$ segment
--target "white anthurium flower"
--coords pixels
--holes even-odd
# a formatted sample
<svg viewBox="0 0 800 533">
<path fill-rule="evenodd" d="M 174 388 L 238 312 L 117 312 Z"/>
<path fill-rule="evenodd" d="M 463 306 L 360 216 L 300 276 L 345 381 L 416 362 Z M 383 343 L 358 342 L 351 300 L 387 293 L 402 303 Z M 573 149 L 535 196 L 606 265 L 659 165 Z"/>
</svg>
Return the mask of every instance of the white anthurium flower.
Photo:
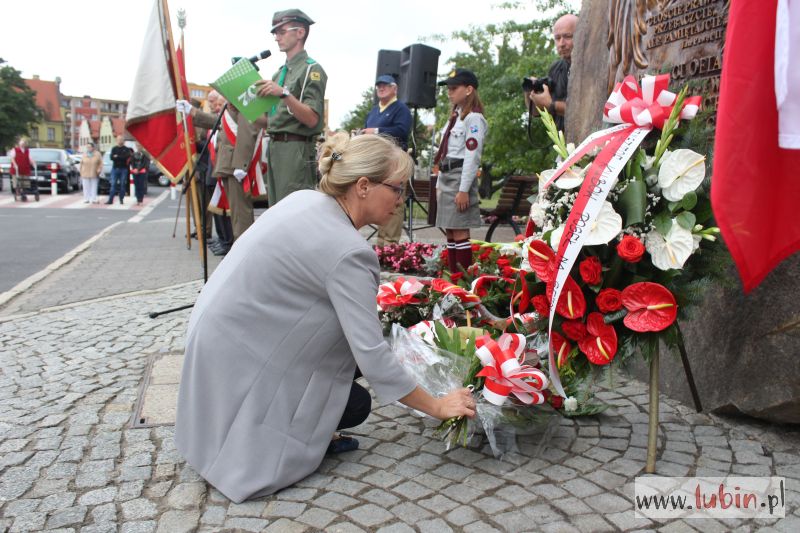
<svg viewBox="0 0 800 533">
<path fill-rule="evenodd" d="M 584 168 L 581 168 L 577 166 L 567 169 L 554 183 L 557 187 L 563 190 L 568 190 L 573 189 L 581 185 L 589 168 L 591 167 L 591 163 Z"/>
<path fill-rule="evenodd" d="M 675 202 L 680 201 L 687 193 L 695 190 L 702 182 L 705 176 L 705 157 L 689 149 L 678 149 L 663 158 L 659 171 L 658 184 L 662 190 L 662 194 L 667 200 Z"/>
<path fill-rule="evenodd" d="M 614 211 L 612 204 L 608 201 L 604 201 L 597 218 L 592 225 L 583 246 L 589 246 L 607 244 L 621 232 L 622 228 L 622 217 Z M 563 223 L 551 233 L 550 240 L 551 247 L 556 251 L 564 229 Z"/>
<path fill-rule="evenodd" d="M 692 254 L 694 250 L 694 239 L 691 231 L 684 228 L 673 219 L 671 228 L 666 237 L 662 236 L 658 231 L 654 230 L 647 234 L 645 240 L 645 248 L 650 255 L 653 265 L 662 270 L 677 269 L 681 269 L 686 261 Z"/>
</svg>

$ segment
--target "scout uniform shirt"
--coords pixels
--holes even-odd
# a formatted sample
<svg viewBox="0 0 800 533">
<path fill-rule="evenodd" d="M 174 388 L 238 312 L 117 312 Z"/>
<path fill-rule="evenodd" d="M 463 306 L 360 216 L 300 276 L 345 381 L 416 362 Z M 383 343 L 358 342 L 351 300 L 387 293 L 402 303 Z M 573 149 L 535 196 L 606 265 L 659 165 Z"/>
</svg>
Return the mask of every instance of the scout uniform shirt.
<svg viewBox="0 0 800 533">
<path fill-rule="evenodd" d="M 327 80 L 327 75 L 320 65 L 309 58 L 307 53 L 304 49 L 292 58 L 280 69 L 273 75 L 272 80 L 289 89 L 293 96 L 312 109 L 318 114 L 319 121 L 312 129 L 303 124 L 292 115 L 284 101 L 279 102 L 269 115 L 268 134 L 287 133 L 309 137 L 317 135 L 322 131 L 324 124 L 324 96 Z"/>
<path fill-rule="evenodd" d="M 463 165 L 460 173 L 461 177 L 458 188 L 458 192 L 468 192 L 475 181 L 480 163 L 485 137 L 488 130 L 488 124 L 482 113 L 470 112 L 462 121 L 459 110 L 459 115 L 452 128 L 448 141 L 446 157 L 450 159 L 463 159 Z"/>
</svg>

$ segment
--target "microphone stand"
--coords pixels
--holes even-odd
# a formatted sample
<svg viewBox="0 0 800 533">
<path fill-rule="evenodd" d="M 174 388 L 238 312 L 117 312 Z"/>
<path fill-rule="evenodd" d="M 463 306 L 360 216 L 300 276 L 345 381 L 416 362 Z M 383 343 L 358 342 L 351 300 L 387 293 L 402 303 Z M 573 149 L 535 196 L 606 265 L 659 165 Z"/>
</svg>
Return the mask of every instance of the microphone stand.
<svg viewBox="0 0 800 533">
<path fill-rule="evenodd" d="M 203 233 L 203 245 L 207 247 L 203 256 L 203 278 L 204 286 L 208 279 L 208 256 L 207 241 L 205 238 L 205 232 L 207 211 L 206 198 L 206 189 L 204 182 L 201 188 L 201 199 L 203 207 L 201 211 L 201 228 L 195 228 L 199 239 L 201 230 Z M 161 311 L 149 313 L 149 317 L 153 319 L 159 316 L 182 310 L 188 309 L 193 307 L 194 303 Z M 227 109 L 228 103 L 226 102 L 219 114 L 208 138 L 210 140 L 219 129 L 221 124 L 222 118 Z M 204 145 L 198 157 L 198 161 L 202 159 L 208 150 L 209 140 Z M 195 177 L 198 166 L 194 165 L 192 172 L 187 181 L 188 186 Z M 190 189 L 187 185 L 182 192 L 182 196 Z"/>
</svg>

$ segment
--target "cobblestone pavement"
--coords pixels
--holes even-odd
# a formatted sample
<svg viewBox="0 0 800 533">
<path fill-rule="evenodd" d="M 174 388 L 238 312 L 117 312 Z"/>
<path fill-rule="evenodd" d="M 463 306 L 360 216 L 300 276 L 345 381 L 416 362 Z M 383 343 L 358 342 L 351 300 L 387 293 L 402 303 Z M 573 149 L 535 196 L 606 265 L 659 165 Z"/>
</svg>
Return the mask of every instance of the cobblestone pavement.
<svg viewBox="0 0 800 533">
<path fill-rule="evenodd" d="M 376 409 L 365 424 L 354 429 L 362 449 L 325 460 L 318 472 L 276 495 L 235 505 L 203 481 L 174 451 L 172 427 L 130 429 L 130 422 L 150 354 L 182 350 L 188 310 L 151 319 L 145 313 L 157 307 L 173 307 L 193 302 L 201 284 L 196 282 L 149 292 L 78 304 L 0 321 L 0 531 L 150 532 L 217 531 L 435 532 L 660 530 L 665 531 L 800 531 L 800 437 L 797 430 L 699 414 L 672 400 L 662 399 L 658 470 L 661 475 L 778 475 L 787 478 L 787 518 L 779 520 L 678 520 L 663 524 L 633 517 L 632 482 L 644 469 L 647 425 L 647 386 L 618 375 L 598 396 L 612 407 L 599 417 L 560 420 L 542 453 L 536 457 L 537 440 L 519 437 L 519 453 L 503 461 L 495 460 L 483 445 L 444 453 L 443 445 L 433 437 L 433 424 L 393 405 Z"/>
</svg>

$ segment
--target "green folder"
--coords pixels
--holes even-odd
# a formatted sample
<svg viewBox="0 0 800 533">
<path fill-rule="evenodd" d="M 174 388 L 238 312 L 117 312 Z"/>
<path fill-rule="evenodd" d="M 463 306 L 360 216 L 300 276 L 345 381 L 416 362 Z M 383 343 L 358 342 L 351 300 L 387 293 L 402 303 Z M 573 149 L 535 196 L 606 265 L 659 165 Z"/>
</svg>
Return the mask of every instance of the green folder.
<svg viewBox="0 0 800 533">
<path fill-rule="evenodd" d="M 279 102 L 279 97 L 275 96 L 261 97 L 257 96 L 256 82 L 262 79 L 253 65 L 247 58 L 242 58 L 214 82 L 210 84 L 223 95 L 227 101 L 243 114 L 252 123 Z"/>
</svg>

